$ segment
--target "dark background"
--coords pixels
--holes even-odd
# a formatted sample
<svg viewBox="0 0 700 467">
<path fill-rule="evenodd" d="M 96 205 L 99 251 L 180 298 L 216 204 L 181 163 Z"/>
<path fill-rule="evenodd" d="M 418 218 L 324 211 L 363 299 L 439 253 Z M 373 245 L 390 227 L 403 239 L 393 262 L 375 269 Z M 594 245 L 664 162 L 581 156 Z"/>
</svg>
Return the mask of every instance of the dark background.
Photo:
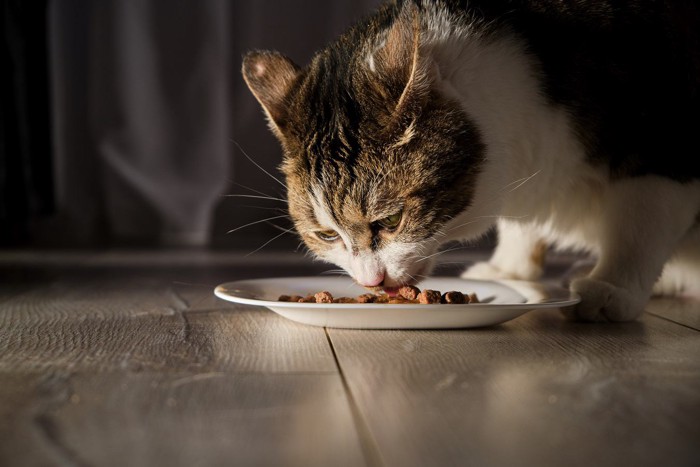
<svg viewBox="0 0 700 467">
<path fill-rule="evenodd" d="M 240 76 L 241 56 L 250 49 L 278 49 L 301 65 L 307 64 L 313 53 L 379 4 L 378 0 L 329 1 L 321 0 L 100 0 L 64 0 L 44 1 L 2 0 L 2 55 L 3 67 L 0 163 L 0 245 L 6 247 L 82 247 L 136 245 L 200 246 L 254 249 L 281 232 L 268 223 L 259 223 L 228 235 L 228 230 L 275 215 L 283 203 L 225 196 L 232 194 L 258 195 L 257 190 L 279 198 L 282 188 L 240 153 L 242 148 L 255 162 L 276 176 L 281 154 L 257 104 Z M 297 239 L 289 234 L 275 240 L 267 248 L 296 248 Z M 285 218 L 275 220 L 279 227 L 290 228 Z"/>
<path fill-rule="evenodd" d="M 308 64 L 313 54 L 361 17 L 373 12 L 380 0 L 245 0 L 60 0 L 46 1 L 2 0 L 2 54 L 3 68 L 0 161 L 0 246 L 8 248 L 82 248 L 132 246 L 198 247 L 254 251 L 274 238 L 264 249 L 294 251 L 300 243 L 296 235 L 279 231 L 292 226 L 285 217 L 259 222 L 283 214 L 284 202 L 228 195 L 284 197 L 282 187 L 261 169 L 281 178 L 277 169 L 282 151 L 267 126 L 262 112 L 240 75 L 242 55 L 251 49 L 277 49 L 302 66 Z"/>
</svg>

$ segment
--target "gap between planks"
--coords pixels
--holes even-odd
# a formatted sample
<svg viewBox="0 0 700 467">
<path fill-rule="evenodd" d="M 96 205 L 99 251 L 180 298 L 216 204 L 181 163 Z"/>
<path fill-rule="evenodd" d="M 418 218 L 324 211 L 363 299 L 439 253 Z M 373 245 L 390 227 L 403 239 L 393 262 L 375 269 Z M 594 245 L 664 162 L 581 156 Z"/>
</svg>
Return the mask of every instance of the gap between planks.
<svg viewBox="0 0 700 467">
<path fill-rule="evenodd" d="M 341 380 L 342 385 L 348 401 L 354 423 L 355 423 L 364 457 L 368 467 L 381 467 L 385 465 L 382 459 L 379 448 L 376 441 L 372 435 L 368 425 L 362 414 L 349 386 L 346 376 L 341 365 L 331 338 L 328 328 L 324 327 L 324 331 Z"/>
</svg>

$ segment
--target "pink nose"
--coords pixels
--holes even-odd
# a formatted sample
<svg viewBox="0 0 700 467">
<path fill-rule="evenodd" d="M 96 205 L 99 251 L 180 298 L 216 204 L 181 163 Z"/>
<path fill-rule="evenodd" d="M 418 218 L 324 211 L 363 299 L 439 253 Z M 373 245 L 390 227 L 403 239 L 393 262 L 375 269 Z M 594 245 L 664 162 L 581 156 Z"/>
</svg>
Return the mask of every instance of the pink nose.
<svg viewBox="0 0 700 467">
<path fill-rule="evenodd" d="M 361 278 L 360 282 L 362 286 L 369 287 L 374 287 L 379 286 L 383 283 L 384 279 L 384 272 L 379 272 L 372 276 L 368 277 Z"/>
</svg>

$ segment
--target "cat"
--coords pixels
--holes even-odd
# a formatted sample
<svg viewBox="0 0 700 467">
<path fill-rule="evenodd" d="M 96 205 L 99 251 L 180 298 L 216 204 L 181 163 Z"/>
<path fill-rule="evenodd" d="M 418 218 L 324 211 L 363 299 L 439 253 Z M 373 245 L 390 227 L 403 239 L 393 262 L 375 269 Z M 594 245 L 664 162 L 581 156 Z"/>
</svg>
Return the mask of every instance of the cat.
<svg viewBox="0 0 700 467">
<path fill-rule="evenodd" d="M 639 318 L 652 294 L 700 296 L 700 96 L 700 8 L 691 0 L 673 2 L 597 0 L 560 1 L 496 0 L 444 1 L 408 0 L 387 3 L 317 53 L 304 69 L 278 52 L 252 50 L 243 57 L 242 76 L 257 99 L 284 153 L 281 169 L 286 178 L 289 213 L 301 238 L 316 257 L 341 266 L 361 285 L 393 291 L 400 285 L 413 283 L 431 272 L 434 258 L 446 242 L 475 240 L 496 228 L 498 242 L 489 261 L 475 263 L 464 271 L 465 278 L 538 280 L 542 275 L 545 254 L 550 248 L 588 253 L 597 261 L 588 275 L 575 278 L 568 286 L 582 297 L 574 316 L 583 321 L 627 321 Z"/>
</svg>

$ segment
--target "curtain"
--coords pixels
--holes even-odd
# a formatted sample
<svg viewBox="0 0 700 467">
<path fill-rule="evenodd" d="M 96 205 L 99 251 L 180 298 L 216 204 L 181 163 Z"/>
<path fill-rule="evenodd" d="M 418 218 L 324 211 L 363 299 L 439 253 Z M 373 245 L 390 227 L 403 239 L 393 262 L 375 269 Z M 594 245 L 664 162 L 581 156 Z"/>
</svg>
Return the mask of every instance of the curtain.
<svg viewBox="0 0 700 467">
<path fill-rule="evenodd" d="M 81 0 L 4 0 L 5 47 L 2 62 L 14 65 L 11 83 L 3 83 L 2 147 L 0 155 L 0 230 L 4 238 L 22 239 L 31 246 L 165 245 L 240 248 L 250 251 L 280 234 L 276 227 L 289 227 L 282 218 L 267 223 L 260 220 L 281 215 L 274 210 L 285 208 L 283 202 L 225 196 L 231 194 L 266 194 L 281 198 L 285 192 L 265 171 L 279 178 L 280 148 L 269 131 L 259 106 L 240 76 L 241 57 L 248 49 L 280 49 L 303 67 L 317 50 L 379 4 L 379 0 L 336 1 L 318 0 Z M 267 248 L 297 247 L 294 235 L 285 235 Z M 227 233 L 247 223 L 250 227 Z"/>
<path fill-rule="evenodd" d="M 229 95 L 227 19 L 228 2 L 224 0 L 56 0 L 51 5 L 51 63 L 55 108 L 56 156 L 60 214 L 43 226 L 44 239 L 74 244 L 104 242 L 115 244 L 201 245 L 207 244 L 213 208 L 227 182 L 230 154 L 226 131 L 229 124 Z"/>
</svg>

